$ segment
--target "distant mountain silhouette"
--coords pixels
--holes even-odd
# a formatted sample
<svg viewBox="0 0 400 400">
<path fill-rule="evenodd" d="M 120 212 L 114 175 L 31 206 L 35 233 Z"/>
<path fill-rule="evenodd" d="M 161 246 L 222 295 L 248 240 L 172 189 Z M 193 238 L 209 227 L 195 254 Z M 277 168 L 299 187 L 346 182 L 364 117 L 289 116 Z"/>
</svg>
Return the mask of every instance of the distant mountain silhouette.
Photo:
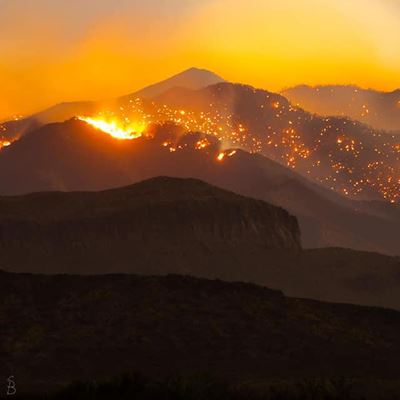
<svg viewBox="0 0 400 400">
<path fill-rule="evenodd" d="M 310 87 L 306 85 L 302 85 L 284 90 L 282 94 L 288 98 L 291 102 L 311 112 L 327 116 L 347 116 L 353 119 L 369 125 L 379 130 L 397 131 L 400 134 L 400 89 L 390 92 L 382 92 L 369 89 L 365 89 L 355 86 L 338 86 L 340 85 Z"/>
<path fill-rule="evenodd" d="M 58 104 L 34 115 L 33 118 L 43 124 L 58 122 L 67 120 L 75 116 L 91 114 L 96 112 L 101 102 L 95 102 L 87 101 L 85 102 L 67 102 Z"/>
<path fill-rule="evenodd" d="M 160 95 L 173 88 L 183 88 L 195 90 L 201 89 L 218 83 L 224 82 L 224 79 L 212 72 L 204 69 L 191 68 L 172 77 L 158 83 L 154 84 L 136 92 L 128 97 L 132 97 L 133 96 L 151 99 Z"/>
<path fill-rule="evenodd" d="M 1 312 L 0 321 L 2 328 L 0 332 L 1 350 L 0 377 L 6 379 L 12 370 L 21 393 L 28 391 L 43 393 L 77 380 L 94 382 L 131 371 L 138 371 L 146 375 L 169 378 L 178 375 L 183 377 L 213 375 L 238 385 L 267 383 L 273 381 L 344 377 L 363 381 L 390 380 L 394 383 L 400 378 L 398 363 L 400 356 L 400 313 L 390 310 L 324 303 L 285 297 L 282 293 L 250 284 L 203 280 L 180 276 L 150 277 L 112 275 L 91 277 L 19 275 L 0 273 Z M 398 385 L 394 384 L 392 394 L 398 392 Z M 356 398 L 355 397 L 323 397 L 337 399 Z M 199 395 L 191 398 L 208 398 Z M 106 394 L 103 398 L 114 398 Z"/>
<path fill-rule="evenodd" d="M 316 185 L 292 171 L 264 157 L 240 151 L 233 157 L 227 157 L 222 163 L 215 160 L 220 149 L 217 143 L 202 151 L 193 149 L 193 144 L 205 135 L 186 135 L 174 139 L 172 127 L 158 127 L 153 139 L 143 138 L 132 141 L 118 141 L 80 121 L 72 120 L 65 123 L 48 125 L 25 136 L 19 141 L 0 152 L 0 193 L 6 195 L 55 190 L 69 191 L 102 190 L 127 185 L 156 176 L 164 175 L 188 178 L 193 177 L 241 194 L 261 199 L 282 207 L 298 217 L 303 234 L 302 239 L 304 247 L 344 247 L 390 254 L 399 254 L 398 232 L 400 221 L 399 206 L 377 202 L 355 202 Z M 161 145 L 167 138 L 184 148 L 173 153 Z"/>
</svg>

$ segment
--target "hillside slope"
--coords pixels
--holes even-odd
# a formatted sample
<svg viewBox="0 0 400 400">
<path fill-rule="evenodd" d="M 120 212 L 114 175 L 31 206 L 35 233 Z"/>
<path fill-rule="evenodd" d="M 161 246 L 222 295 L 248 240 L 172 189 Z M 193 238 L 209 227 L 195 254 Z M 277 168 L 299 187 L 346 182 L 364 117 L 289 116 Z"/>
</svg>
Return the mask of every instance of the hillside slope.
<svg viewBox="0 0 400 400">
<path fill-rule="evenodd" d="M 379 130 L 395 131 L 400 132 L 400 89 L 390 92 L 383 92 L 370 89 L 365 89 L 355 86 L 343 86 L 337 85 L 312 87 L 304 85 L 287 89 L 282 92 L 292 103 L 300 106 L 308 111 L 321 115 L 330 116 L 346 116 L 369 125 Z"/>
<path fill-rule="evenodd" d="M 287 298 L 278 292 L 248 284 L 201 280 L 181 276 L 155 277 L 121 276 L 117 275 L 92 277 L 58 276 L 51 277 L 0 273 L 0 358 L 0 378 L 5 380 L 12 371 L 18 381 L 20 391 L 33 390 L 43 391 L 76 380 L 103 379 L 133 370 L 159 377 L 174 374 L 187 375 L 199 373 L 213 374 L 238 383 L 269 379 L 294 379 L 324 377 L 350 377 L 399 379 L 400 375 L 397 366 L 400 355 L 400 314 L 394 311 L 346 305 L 339 305 Z"/>
</svg>

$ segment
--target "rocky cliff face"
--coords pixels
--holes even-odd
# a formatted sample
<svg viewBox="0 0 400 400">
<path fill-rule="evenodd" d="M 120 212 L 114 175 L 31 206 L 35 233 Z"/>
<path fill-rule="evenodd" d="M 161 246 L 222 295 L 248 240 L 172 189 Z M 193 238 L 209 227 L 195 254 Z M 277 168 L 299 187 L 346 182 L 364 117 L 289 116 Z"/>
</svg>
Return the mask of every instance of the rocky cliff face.
<svg viewBox="0 0 400 400">
<path fill-rule="evenodd" d="M 262 257 L 265 251 L 271 249 L 300 249 L 300 235 L 297 220 L 284 210 L 261 201 L 247 198 L 222 190 L 193 179 L 156 178 L 125 188 L 95 193 L 49 193 L 1 199 L 0 224 L 0 264 L 15 271 L 95 273 L 112 272 L 165 272 L 165 267 L 171 272 L 192 272 L 186 267 L 207 264 L 207 260 L 220 260 L 228 270 L 230 265 L 245 267 L 250 257 Z"/>
</svg>

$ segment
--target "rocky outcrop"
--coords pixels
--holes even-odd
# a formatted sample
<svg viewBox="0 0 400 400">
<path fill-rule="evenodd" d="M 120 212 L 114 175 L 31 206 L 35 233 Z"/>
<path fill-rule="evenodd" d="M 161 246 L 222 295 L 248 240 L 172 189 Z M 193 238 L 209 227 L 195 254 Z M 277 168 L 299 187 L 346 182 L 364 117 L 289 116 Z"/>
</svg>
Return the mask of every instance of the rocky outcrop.
<svg viewBox="0 0 400 400">
<path fill-rule="evenodd" d="M 243 197 L 217 188 L 193 179 L 155 178 L 126 188 L 94 193 L 48 193 L 0 199 L 0 261 L 4 266 L 11 265 L 13 270 L 37 272 L 64 272 L 87 273 L 120 272 L 191 272 L 187 266 L 198 265 L 200 269 L 211 261 L 220 260 L 229 269 L 228 263 L 233 262 L 232 267 L 240 265 L 243 269 L 250 258 L 256 256 L 262 258 L 264 251 L 272 249 L 300 250 L 300 234 L 297 220 L 284 210 L 261 201 Z"/>
</svg>

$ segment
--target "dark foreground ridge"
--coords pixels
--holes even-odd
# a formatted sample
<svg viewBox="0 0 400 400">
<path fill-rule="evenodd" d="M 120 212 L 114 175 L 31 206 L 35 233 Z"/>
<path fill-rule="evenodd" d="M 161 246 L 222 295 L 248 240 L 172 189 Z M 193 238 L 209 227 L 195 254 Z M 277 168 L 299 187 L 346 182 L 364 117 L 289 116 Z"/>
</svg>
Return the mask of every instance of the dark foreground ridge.
<svg viewBox="0 0 400 400">
<path fill-rule="evenodd" d="M 285 297 L 282 293 L 250 284 L 203 280 L 183 276 L 149 277 L 116 275 L 88 277 L 76 276 L 48 276 L 0 273 L 0 335 L 1 381 L 14 374 L 22 391 L 41 391 L 58 387 L 76 380 L 106 379 L 133 370 L 151 376 L 191 375 L 207 373 L 233 382 L 256 381 L 267 379 L 300 379 L 334 377 L 351 377 L 396 379 L 400 377 L 398 362 L 400 355 L 400 313 L 384 309 L 324 303 Z"/>
<path fill-rule="evenodd" d="M 392 400 L 397 399 L 399 384 L 392 381 L 338 378 L 322 379 L 268 381 L 261 383 L 232 384 L 209 375 L 197 375 L 189 377 L 172 376 L 167 378 L 146 377 L 138 373 L 131 373 L 101 381 L 76 382 L 56 391 L 50 393 L 34 394 L 23 394 L 14 397 L 20 400 L 123 400 L 131 399 L 138 400 L 277 400 Z"/>
</svg>

